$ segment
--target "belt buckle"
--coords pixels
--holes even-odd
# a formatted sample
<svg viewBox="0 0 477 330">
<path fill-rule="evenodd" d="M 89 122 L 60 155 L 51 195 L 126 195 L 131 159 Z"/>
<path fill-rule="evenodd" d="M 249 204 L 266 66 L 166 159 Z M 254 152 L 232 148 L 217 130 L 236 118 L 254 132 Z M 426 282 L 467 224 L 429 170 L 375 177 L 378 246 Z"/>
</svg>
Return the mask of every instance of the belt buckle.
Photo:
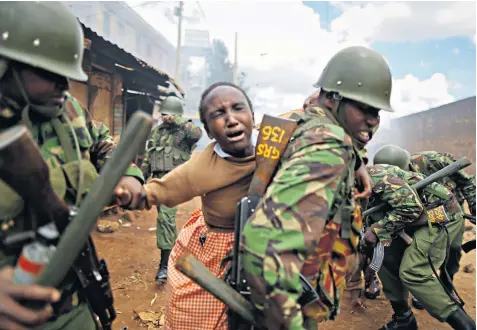
<svg viewBox="0 0 477 330">
<path fill-rule="evenodd" d="M 443 205 L 436 207 L 426 211 L 427 215 L 428 218 L 431 224 L 434 224 L 445 223 L 449 221 L 447 214 Z"/>
</svg>

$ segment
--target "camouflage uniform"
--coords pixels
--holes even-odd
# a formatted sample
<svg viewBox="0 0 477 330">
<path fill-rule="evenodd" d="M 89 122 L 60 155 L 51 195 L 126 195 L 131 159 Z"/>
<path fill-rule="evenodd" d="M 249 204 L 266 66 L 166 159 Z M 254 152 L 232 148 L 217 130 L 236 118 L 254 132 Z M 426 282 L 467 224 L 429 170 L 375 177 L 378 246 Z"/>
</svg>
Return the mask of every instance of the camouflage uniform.
<svg viewBox="0 0 477 330">
<path fill-rule="evenodd" d="M 471 214 L 475 216 L 476 212 L 476 192 L 475 177 L 465 173 L 462 169 L 452 175 L 443 179 L 439 182 L 448 189 L 453 192 L 464 211 L 464 199 L 467 201 Z M 441 153 L 434 151 L 423 151 L 411 155 L 410 171 L 421 173 L 428 176 L 449 165 L 455 162 L 454 157 L 448 153 Z M 461 256 L 461 247 L 463 239 L 465 224 L 463 223 L 459 232 L 455 239 L 451 242 L 448 261 L 446 267 L 448 274 L 452 280 L 459 269 L 459 263 Z M 447 279 L 444 275 L 440 278 L 447 283 Z"/>
<path fill-rule="evenodd" d="M 376 273 L 373 277 L 371 281 L 365 283 L 365 287 L 363 287 L 363 278 L 362 274 L 366 270 L 365 267 L 367 263 L 367 257 L 361 251 L 348 256 L 347 259 L 346 285 L 345 290 L 352 294 L 352 299 L 354 299 L 353 292 L 358 291 L 357 295 L 361 296 L 364 288 L 364 295 L 369 299 L 376 299 L 376 297 L 380 295 L 380 288 Z M 361 216 L 361 210 L 366 208 L 367 204 L 367 200 L 358 200 L 356 203 L 357 213 Z M 369 161 L 368 153 L 366 149 L 359 150 L 359 154 L 365 165 L 367 165 Z M 353 307 L 366 307 L 360 298 L 356 300 L 352 301 Z M 360 228 L 364 228 L 363 220 L 358 216 L 354 216 L 354 222 L 362 221 L 355 227 Z M 359 236 L 361 239 L 361 232 Z M 376 128 L 374 132 L 378 129 Z"/>
<path fill-rule="evenodd" d="M 70 204 L 75 204 L 77 187 L 76 172 L 81 165 L 84 169 L 84 191 L 88 192 L 99 171 L 109 157 L 114 148 L 114 144 L 106 126 L 96 121 L 87 126 L 84 113 L 79 104 L 73 97 L 68 95 L 64 109 L 59 116 L 50 120 L 41 119 L 34 113 L 30 114 L 31 134 L 38 144 L 41 152 L 50 169 L 50 173 L 52 184 L 56 192 Z M 14 208 L 22 199 L 0 180 L 0 220 L 2 224 L 1 239 L 10 234 L 34 228 L 34 224 L 26 218 L 22 208 Z M 75 292 L 72 297 L 66 298 L 65 310 L 72 309 L 46 324 L 45 330 L 62 329 L 74 329 L 95 330 L 96 326 L 86 303 Z M 13 125 L 18 124 L 21 119 L 18 111 L 0 100 L 0 129 L 3 130 Z M 0 254 L 0 267 L 7 265 L 14 266 L 21 251 L 6 250 L 2 247 Z M 79 164 L 73 142 L 63 140 L 63 132 L 69 132 L 69 127 L 66 120 L 67 118 L 76 135 L 83 163 Z M 132 164 L 125 175 L 134 176 L 144 183 L 141 170 Z M 63 287 L 69 287 L 73 282 L 74 274 L 70 273 Z M 73 150 L 72 156 L 67 150 Z"/>
<path fill-rule="evenodd" d="M 317 106 L 307 108 L 303 115 L 299 115 L 298 126 L 280 162 L 277 172 L 255 212 L 245 225 L 242 238 L 243 261 L 244 271 L 250 285 L 252 301 L 262 313 L 260 323 L 269 329 L 316 329 L 320 321 L 333 318 L 339 313 L 340 299 L 345 286 L 346 256 L 355 253 L 362 224 L 361 210 L 354 202 L 354 172 L 362 163 L 356 152 L 364 147 L 363 141 L 351 137 L 345 111 L 345 102 L 358 103 L 377 109 L 393 112 L 390 102 L 392 79 L 389 68 L 383 57 L 374 51 L 364 47 L 348 47 L 335 54 L 328 63 L 314 86 L 331 101 L 325 110 Z M 299 280 L 299 273 L 304 275 L 316 289 L 320 299 L 304 306 L 298 304 L 297 299 L 303 292 Z"/>
<path fill-rule="evenodd" d="M 327 250 L 332 246 L 338 235 L 343 222 L 350 223 L 353 210 L 352 192 L 356 157 L 351 139 L 333 117 L 322 108 L 313 107 L 306 110 L 282 158 L 278 171 L 256 211 L 248 221 L 243 232 L 242 243 L 244 251 L 244 266 L 247 278 L 252 288 L 252 300 L 264 314 L 266 326 L 270 329 L 303 329 L 303 317 L 297 300 L 302 290 L 299 280 L 300 270 L 310 280 L 316 284 L 320 282 L 320 266 L 326 264 L 327 269 L 332 253 L 321 253 L 320 249 Z M 305 268 L 305 260 L 317 256 L 321 256 L 320 264 Z M 316 231 L 323 233 L 321 238 L 312 234 Z"/>
<path fill-rule="evenodd" d="M 385 246 L 385 256 L 379 275 L 383 285 L 383 291 L 394 307 L 398 302 L 403 302 L 407 306 L 409 291 L 420 301 L 431 315 L 442 322 L 458 310 L 458 306 L 447 294 L 433 273 L 427 257 L 431 246 L 433 244 L 431 259 L 435 269 L 439 269 L 445 260 L 447 238 L 444 231 L 435 226 L 427 226 L 412 228 L 407 226 L 421 217 L 428 217 L 429 211 L 439 209 L 449 221 L 447 228 L 452 241 L 457 235 L 463 222 L 462 211 L 454 195 L 442 185 L 435 183 L 428 186 L 418 195 L 410 186 L 422 180 L 424 176 L 420 174 L 404 171 L 397 166 L 380 164 L 381 165 L 367 166 L 373 182 L 373 194 L 370 200 L 369 208 L 385 202 L 392 208 L 388 211 L 374 213 L 368 219 L 372 229 L 381 243 Z M 414 238 L 411 245 L 407 246 L 404 240 L 395 237 L 398 232 L 403 229 Z M 412 323 L 405 327 L 401 329 L 417 329 L 416 321 L 409 309 L 405 317 Z"/>
<path fill-rule="evenodd" d="M 175 116 L 173 124 L 162 123 L 153 129 L 147 144 L 145 157 L 141 167 L 145 176 L 152 175 L 153 178 L 160 178 L 176 167 L 182 164 L 188 160 L 196 144 L 202 136 L 202 130 L 193 123 L 179 116 Z M 177 207 L 171 208 L 162 205 L 157 207 L 158 211 L 156 232 L 157 246 L 161 251 L 161 259 L 158 273 L 155 279 L 159 280 L 167 278 L 167 261 L 169 254 L 173 247 L 177 238 L 176 217 Z"/>
</svg>

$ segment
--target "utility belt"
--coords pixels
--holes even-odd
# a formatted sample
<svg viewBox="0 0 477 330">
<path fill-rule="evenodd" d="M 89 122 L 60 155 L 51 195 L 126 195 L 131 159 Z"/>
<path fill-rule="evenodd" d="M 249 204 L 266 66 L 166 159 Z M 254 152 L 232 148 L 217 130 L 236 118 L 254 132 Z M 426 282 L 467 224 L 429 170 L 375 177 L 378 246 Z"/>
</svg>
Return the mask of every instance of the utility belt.
<svg viewBox="0 0 477 330">
<path fill-rule="evenodd" d="M 432 205 L 426 205 L 426 208 L 419 218 L 415 221 L 407 225 L 404 230 L 407 234 L 411 235 L 415 233 L 415 232 L 423 227 L 428 226 L 442 226 L 446 225 L 451 221 L 448 216 L 446 207 L 444 203 L 436 203 Z M 437 206 L 436 204 L 442 204 Z"/>
</svg>

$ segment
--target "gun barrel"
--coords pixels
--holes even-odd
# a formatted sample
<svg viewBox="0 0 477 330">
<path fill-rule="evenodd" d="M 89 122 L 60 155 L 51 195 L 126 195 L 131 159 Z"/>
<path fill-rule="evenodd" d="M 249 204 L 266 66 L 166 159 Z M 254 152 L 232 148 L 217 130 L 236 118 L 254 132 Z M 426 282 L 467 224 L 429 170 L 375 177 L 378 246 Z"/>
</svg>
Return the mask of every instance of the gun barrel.
<svg viewBox="0 0 477 330">
<path fill-rule="evenodd" d="M 470 220 L 474 220 L 475 222 L 476 218 L 476 217 L 470 214 L 465 213 L 464 216 L 464 218 Z"/>
<path fill-rule="evenodd" d="M 122 136 L 118 145 L 111 158 L 106 163 L 102 169 L 99 176 L 94 183 L 92 188 L 82 203 L 77 215 L 63 233 L 57 246 L 57 252 L 53 255 L 48 264 L 42 271 L 37 279 L 36 283 L 45 286 L 56 287 L 60 284 L 87 241 L 89 234 L 104 206 L 110 201 L 115 188 L 135 157 L 138 151 L 144 144 L 152 127 L 152 121 L 151 116 L 146 113 L 138 110 L 131 118 Z"/>
<path fill-rule="evenodd" d="M 175 267 L 182 273 L 190 278 L 218 299 L 220 300 L 238 314 L 244 319 L 252 324 L 256 325 L 254 314 L 254 309 L 253 305 L 237 292 L 206 268 L 199 260 L 189 253 L 184 253 L 178 260 Z"/>
<path fill-rule="evenodd" d="M 472 164 L 467 158 L 463 157 L 453 163 L 434 173 L 430 175 L 421 181 L 412 186 L 414 190 L 418 191 L 424 188 L 430 184 L 452 174 L 469 166 Z"/>
<path fill-rule="evenodd" d="M 410 187 L 417 191 L 418 191 L 424 188 L 432 183 L 452 174 L 469 166 L 472 164 L 467 158 L 464 157 L 434 173 Z M 387 207 L 387 203 L 382 203 L 363 212 L 363 217 L 369 216 L 371 214 L 382 210 Z"/>
</svg>

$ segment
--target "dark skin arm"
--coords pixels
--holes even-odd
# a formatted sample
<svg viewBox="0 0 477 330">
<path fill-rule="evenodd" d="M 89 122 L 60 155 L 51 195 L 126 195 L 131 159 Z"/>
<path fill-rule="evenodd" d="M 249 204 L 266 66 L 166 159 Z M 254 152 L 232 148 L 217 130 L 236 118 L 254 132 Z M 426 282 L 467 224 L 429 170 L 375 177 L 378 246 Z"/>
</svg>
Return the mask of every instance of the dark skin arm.
<svg viewBox="0 0 477 330">
<path fill-rule="evenodd" d="M 367 243 L 372 244 L 370 245 L 375 246 L 377 243 L 378 239 L 376 235 L 372 229 L 371 227 L 368 227 L 365 232 L 364 237 Z"/>
<path fill-rule="evenodd" d="M 146 197 L 146 193 L 143 186 L 139 180 L 131 176 L 127 176 L 122 178 L 115 190 L 114 193 L 117 204 L 124 207 L 135 209 L 144 201 Z"/>
<path fill-rule="evenodd" d="M 363 188 L 362 192 L 359 192 L 355 191 L 355 196 L 353 196 L 357 199 L 367 199 L 371 196 L 372 192 L 372 181 L 370 176 L 365 166 L 364 161 L 359 168 L 359 169 L 355 171 L 355 175 L 356 181 L 360 182 Z"/>
</svg>

